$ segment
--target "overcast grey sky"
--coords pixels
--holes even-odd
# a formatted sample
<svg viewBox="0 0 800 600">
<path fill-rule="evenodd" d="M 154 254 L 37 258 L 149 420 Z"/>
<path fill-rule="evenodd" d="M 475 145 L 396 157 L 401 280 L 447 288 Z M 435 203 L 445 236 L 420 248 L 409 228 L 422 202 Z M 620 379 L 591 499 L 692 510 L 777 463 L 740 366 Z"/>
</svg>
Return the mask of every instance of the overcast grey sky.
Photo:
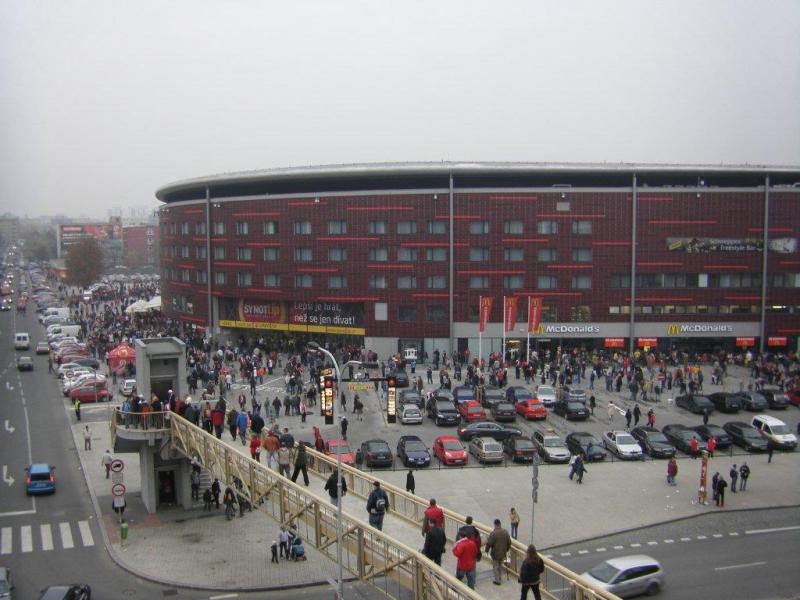
<svg viewBox="0 0 800 600">
<path fill-rule="evenodd" d="M 154 189 L 174 180 L 224 172 L 297 165 L 387 161 L 466 160 L 800 164 L 800 1 L 535 1 L 331 0 L 274 2 L 251 0 L 88 1 L 84 0 L 1 0 L 0 5 L 0 210 L 31 216 L 57 213 L 105 218 L 108 206 L 157 206 Z"/>
</svg>

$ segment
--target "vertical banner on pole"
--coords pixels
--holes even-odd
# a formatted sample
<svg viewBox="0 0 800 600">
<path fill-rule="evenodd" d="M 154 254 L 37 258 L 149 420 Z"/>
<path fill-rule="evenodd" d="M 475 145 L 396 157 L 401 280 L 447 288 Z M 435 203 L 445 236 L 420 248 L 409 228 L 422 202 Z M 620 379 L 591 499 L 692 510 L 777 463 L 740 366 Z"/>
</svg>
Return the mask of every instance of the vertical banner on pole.
<svg viewBox="0 0 800 600">
<path fill-rule="evenodd" d="M 480 300 L 479 313 L 479 332 L 481 333 L 485 331 L 485 327 L 490 317 L 492 307 L 493 303 L 493 297 L 480 296 Z"/>
<path fill-rule="evenodd" d="M 504 297 L 504 332 L 510 332 L 514 330 L 516 324 L 518 311 L 518 297 Z"/>
<path fill-rule="evenodd" d="M 700 478 L 698 496 L 698 502 L 703 505 L 707 504 L 707 480 L 708 460 L 708 456 L 704 451 L 701 462 Z"/>
<path fill-rule="evenodd" d="M 534 332 L 538 327 L 541 321 L 543 302 L 543 298 L 539 297 L 534 297 L 528 296 L 528 325 L 527 327 L 528 333 Z"/>
</svg>

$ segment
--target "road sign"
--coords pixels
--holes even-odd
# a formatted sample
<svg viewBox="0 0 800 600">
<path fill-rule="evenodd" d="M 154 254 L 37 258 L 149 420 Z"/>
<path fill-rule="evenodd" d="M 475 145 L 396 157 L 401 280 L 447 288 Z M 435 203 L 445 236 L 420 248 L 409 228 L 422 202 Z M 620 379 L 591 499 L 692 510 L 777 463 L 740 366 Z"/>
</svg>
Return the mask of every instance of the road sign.
<svg viewBox="0 0 800 600">
<path fill-rule="evenodd" d="M 110 468 L 112 472 L 117 473 L 121 473 L 124 469 L 124 462 L 120 459 L 115 459 L 113 460 L 112 460 Z"/>
<path fill-rule="evenodd" d="M 111 480 L 112 484 L 120 484 L 124 482 L 124 476 L 122 472 L 115 472 L 111 474 Z"/>
<path fill-rule="evenodd" d="M 111 491 L 113 496 L 119 497 L 124 496 L 126 488 L 124 484 L 120 483 L 115 483 L 117 484 L 112 485 Z"/>
</svg>

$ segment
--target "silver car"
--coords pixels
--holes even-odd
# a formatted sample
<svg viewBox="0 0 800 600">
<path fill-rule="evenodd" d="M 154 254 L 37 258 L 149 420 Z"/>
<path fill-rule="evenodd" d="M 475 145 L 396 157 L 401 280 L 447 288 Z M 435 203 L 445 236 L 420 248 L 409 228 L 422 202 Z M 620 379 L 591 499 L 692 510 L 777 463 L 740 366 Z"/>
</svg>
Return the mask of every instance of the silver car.
<svg viewBox="0 0 800 600">
<path fill-rule="evenodd" d="M 539 454 L 546 462 L 559 463 L 568 463 L 572 455 L 565 445 L 564 441 L 560 436 L 537 430 L 533 432 L 531 439 Z"/>
<path fill-rule="evenodd" d="M 416 404 L 401 404 L 398 409 L 398 413 L 401 424 L 418 424 L 422 423 L 422 414 L 419 408 Z"/>
<path fill-rule="evenodd" d="M 503 452 L 501 444 L 492 438 L 488 437 L 475 437 L 469 443 L 469 453 L 476 457 L 480 463 L 499 462 L 503 462 Z"/>
<path fill-rule="evenodd" d="M 652 595 L 658 592 L 665 584 L 664 572 L 659 562 L 651 557 L 644 555 L 633 555 L 610 559 L 599 564 L 581 575 L 590 585 L 624 598 L 647 594 Z"/>
<path fill-rule="evenodd" d="M 557 399 L 555 390 L 552 386 L 546 385 L 539 385 L 536 390 L 535 397 L 540 400 L 548 408 L 552 408 L 555 404 Z"/>
</svg>

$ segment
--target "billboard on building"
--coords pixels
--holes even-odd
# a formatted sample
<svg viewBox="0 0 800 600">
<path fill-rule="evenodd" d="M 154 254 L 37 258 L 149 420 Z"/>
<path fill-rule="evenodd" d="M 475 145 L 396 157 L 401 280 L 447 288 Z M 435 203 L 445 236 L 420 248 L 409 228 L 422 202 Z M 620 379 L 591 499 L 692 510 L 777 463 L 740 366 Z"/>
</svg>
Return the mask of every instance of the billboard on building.
<svg viewBox="0 0 800 600">
<path fill-rule="evenodd" d="M 317 302 L 289 302 L 253 299 L 242 299 L 221 298 L 220 303 L 220 327 L 256 329 L 354 335 L 365 335 L 363 303 Z"/>
</svg>

